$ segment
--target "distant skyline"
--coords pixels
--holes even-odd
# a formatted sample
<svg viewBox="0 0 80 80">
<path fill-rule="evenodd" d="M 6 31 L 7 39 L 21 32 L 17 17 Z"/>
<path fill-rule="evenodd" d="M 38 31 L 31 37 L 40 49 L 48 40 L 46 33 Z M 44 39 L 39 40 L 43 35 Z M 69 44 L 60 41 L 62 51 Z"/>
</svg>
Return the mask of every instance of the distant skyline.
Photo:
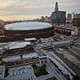
<svg viewBox="0 0 80 80">
<path fill-rule="evenodd" d="M 59 10 L 66 11 L 68 13 L 73 13 L 71 12 L 80 13 L 80 0 L 4 0 L 0 0 L 0 19 L 7 20 L 22 20 L 27 19 L 25 20 L 29 19 L 33 19 L 38 18 L 41 16 L 50 16 L 51 14 L 54 10 L 55 5 L 56 1 L 57 1 L 59 6 Z"/>
</svg>

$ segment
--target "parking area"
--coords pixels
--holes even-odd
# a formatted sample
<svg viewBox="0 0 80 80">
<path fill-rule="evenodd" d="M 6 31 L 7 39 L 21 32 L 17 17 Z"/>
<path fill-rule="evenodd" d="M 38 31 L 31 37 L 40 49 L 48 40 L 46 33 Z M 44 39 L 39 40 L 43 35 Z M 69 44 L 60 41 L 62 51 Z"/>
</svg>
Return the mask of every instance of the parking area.
<svg viewBox="0 0 80 80">
<path fill-rule="evenodd" d="M 44 64 L 46 64 L 46 71 L 50 74 L 39 76 L 38 78 L 34 73 L 34 71 L 32 65 L 26 65 L 12 68 L 9 68 L 8 74 L 9 72 L 9 74 L 5 80 L 45 80 L 54 76 L 56 76 L 56 75 L 53 69 L 50 67 L 48 62 Z M 41 66 L 45 63 L 38 63 L 35 65 L 40 66 Z"/>
<path fill-rule="evenodd" d="M 26 66 L 27 65 L 18 67 L 10 68 L 9 69 L 9 74 L 7 78 L 5 79 L 8 80 L 36 80 L 36 78 L 33 72 L 33 70 L 31 66 L 30 65 Z"/>
</svg>

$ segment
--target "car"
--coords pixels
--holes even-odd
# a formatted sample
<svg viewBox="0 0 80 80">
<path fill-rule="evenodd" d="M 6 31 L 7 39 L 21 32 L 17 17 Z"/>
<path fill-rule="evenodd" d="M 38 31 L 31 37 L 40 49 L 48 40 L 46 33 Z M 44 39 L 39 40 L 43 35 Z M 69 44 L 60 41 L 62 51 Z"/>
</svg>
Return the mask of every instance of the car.
<svg viewBox="0 0 80 80">
<path fill-rule="evenodd" d="M 54 64 L 55 64 L 55 62 L 51 62 Z"/>
<path fill-rule="evenodd" d="M 56 63 L 50 59 L 51 63 L 54 64 Z"/>
<path fill-rule="evenodd" d="M 65 51 L 61 48 L 59 48 L 59 51 Z"/>
</svg>

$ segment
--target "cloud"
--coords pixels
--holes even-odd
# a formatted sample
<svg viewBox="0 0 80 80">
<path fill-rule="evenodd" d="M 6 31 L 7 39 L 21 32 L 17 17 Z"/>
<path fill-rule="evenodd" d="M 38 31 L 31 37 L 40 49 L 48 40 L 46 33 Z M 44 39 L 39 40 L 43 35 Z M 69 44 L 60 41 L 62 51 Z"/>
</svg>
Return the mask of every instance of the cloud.
<svg viewBox="0 0 80 80">
<path fill-rule="evenodd" d="M 80 12 L 79 8 L 80 4 L 80 0 L 59 0 L 60 3 L 59 4 L 60 8 L 67 11 L 68 13 L 68 11 L 71 12 L 75 11 L 76 12 Z"/>
<path fill-rule="evenodd" d="M 49 13 L 50 9 L 51 10 L 50 6 L 51 2 L 51 1 L 48 0 L 44 1 L 46 0 L 42 1 L 34 0 L 35 1 L 31 0 L 22 0 L 24 1 L 20 0 L 16 0 L 16 1 L 10 3 L 12 4 L 7 4 L 9 5 L 3 8 L 0 8 L 0 11 L 4 12 L 5 11 L 5 15 L 29 15 L 34 14 L 34 15 L 39 14 L 44 14 Z M 0 15 L 4 15 L 4 13 L 2 14 L 0 14 Z M 49 5 L 46 4 L 50 3 Z"/>
<path fill-rule="evenodd" d="M 24 16 L 35 15 L 33 16 L 37 15 L 35 16 L 40 15 L 50 15 L 53 10 L 54 10 L 55 4 L 56 1 L 59 3 L 59 8 L 60 10 L 64 10 L 68 12 L 75 12 L 73 11 L 78 12 L 80 12 L 79 5 L 80 7 L 80 0 L 4 0 L 0 0 L 0 16 Z"/>
</svg>

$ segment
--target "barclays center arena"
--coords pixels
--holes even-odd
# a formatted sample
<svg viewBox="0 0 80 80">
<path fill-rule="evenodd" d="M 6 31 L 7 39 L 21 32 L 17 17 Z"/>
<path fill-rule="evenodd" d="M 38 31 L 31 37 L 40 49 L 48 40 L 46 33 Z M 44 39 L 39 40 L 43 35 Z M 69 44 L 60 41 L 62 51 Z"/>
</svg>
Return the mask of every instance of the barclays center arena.
<svg viewBox="0 0 80 80">
<path fill-rule="evenodd" d="M 5 25 L 3 28 L 4 37 L 3 35 L 0 39 L 0 42 L 6 42 L 13 41 L 24 40 L 24 38 L 37 38 L 35 39 L 45 38 L 52 37 L 54 34 L 54 28 L 52 24 L 43 22 L 33 22 L 29 21 L 31 22 L 19 22 Z"/>
</svg>

